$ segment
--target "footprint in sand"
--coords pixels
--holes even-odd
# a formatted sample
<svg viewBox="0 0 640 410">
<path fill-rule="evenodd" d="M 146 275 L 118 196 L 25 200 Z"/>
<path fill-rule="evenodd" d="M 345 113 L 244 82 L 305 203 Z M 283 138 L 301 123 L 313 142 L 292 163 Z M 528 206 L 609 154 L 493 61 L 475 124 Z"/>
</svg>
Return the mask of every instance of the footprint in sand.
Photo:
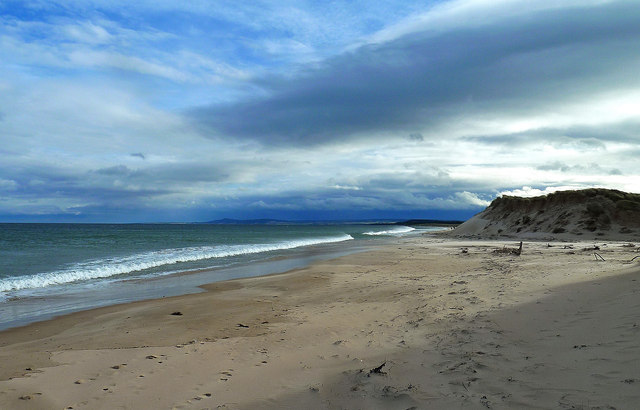
<svg viewBox="0 0 640 410">
<path fill-rule="evenodd" d="M 202 400 L 211 398 L 213 395 L 210 393 L 204 393 L 187 400 L 182 404 L 175 405 L 170 408 L 175 409 L 181 409 L 189 407 L 190 408 L 192 407 L 193 401 L 202 401 Z M 223 408 L 219 406 L 218 406 L 217 408 Z"/>
<path fill-rule="evenodd" d="M 19 397 L 20 400 L 24 400 L 25 401 L 30 400 L 34 397 L 32 396 L 39 396 L 43 394 L 39 392 L 35 392 L 37 393 L 32 393 L 32 395 L 24 395 Z"/>
</svg>

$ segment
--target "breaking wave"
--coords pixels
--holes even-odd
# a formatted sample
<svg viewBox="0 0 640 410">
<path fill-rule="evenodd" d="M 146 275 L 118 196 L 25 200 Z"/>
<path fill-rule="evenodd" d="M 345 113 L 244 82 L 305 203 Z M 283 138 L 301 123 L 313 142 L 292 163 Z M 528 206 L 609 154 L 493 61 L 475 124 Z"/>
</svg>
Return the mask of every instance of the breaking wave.
<svg viewBox="0 0 640 410">
<path fill-rule="evenodd" d="M 32 289 L 81 281 L 115 276 L 178 263 L 262 253 L 273 251 L 285 250 L 314 245 L 340 242 L 354 239 L 351 235 L 345 234 L 340 236 L 292 240 L 266 244 L 248 244 L 208 246 L 180 248 L 146 252 L 124 257 L 100 259 L 75 264 L 66 269 L 26 276 L 0 279 L 0 292 L 5 292 L 26 289 Z"/>
<path fill-rule="evenodd" d="M 404 226 L 399 226 L 391 229 L 379 231 L 374 231 L 362 233 L 365 235 L 375 236 L 386 235 L 390 235 L 392 236 L 404 234 L 415 230 L 415 228 Z"/>
</svg>

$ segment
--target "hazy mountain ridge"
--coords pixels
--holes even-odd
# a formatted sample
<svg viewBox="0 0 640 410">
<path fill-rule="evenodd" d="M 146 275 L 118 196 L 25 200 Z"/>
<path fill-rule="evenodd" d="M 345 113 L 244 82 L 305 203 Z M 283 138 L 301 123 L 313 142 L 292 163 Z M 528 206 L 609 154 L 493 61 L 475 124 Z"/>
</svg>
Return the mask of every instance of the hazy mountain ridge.
<svg viewBox="0 0 640 410">
<path fill-rule="evenodd" d="M 347 225 L 351 224 L 358 225 L 407 225 L 409 226 L 458 225 L 464 221 L 452 220 L 424 219 L 414 219 L 398 221 L 399 220 L 380 220 L 376 219 L 360 220 L 289 220 L 267 219 L 235 219 L 225 218 L 223 219 L 202 222 L 203 224 L 226 225 Z"/>
<path fill-rule="evenodd" d="M 398 223 L 394 220 L 291 220 L 269 219 L 265 218 L 261 219 L 235 219 L 225 218 L 222 219 L 203 222 L 204 224 L 225 225 L 347 225 L 351 224 L 374 225 L 393 225 Z"/>
</svg>

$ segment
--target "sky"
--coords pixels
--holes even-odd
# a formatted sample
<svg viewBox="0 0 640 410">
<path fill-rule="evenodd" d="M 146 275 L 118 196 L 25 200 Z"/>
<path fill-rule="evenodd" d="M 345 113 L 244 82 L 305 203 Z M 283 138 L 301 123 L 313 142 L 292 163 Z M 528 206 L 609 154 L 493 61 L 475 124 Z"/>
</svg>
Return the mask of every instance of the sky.
<svg viewBox="0 0 640 410">
<path fill-rule="evenodd" d="M 640 8 L 637 1 L 595 0 L 535 1 L 524 0 L 308 1 L 273 0 L 238 1 L 4 0 L 0 1 L 0 222 L 189 222 L 224 218 L 329 219 L 465 219 L 485 208 L 495 197 L 507 194 L 533 196 L 564 189 L 603 187 L 640 193 Z"/>
</svg>

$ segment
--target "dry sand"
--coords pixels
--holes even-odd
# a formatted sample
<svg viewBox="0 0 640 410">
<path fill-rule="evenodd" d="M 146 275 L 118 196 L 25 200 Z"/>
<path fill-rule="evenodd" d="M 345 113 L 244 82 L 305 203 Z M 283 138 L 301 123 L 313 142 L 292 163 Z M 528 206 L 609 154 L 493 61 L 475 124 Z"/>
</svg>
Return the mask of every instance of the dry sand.
<svg viewBox="0 0 640 410">
<path fill-rule="evenodd" d="M 211 408 L 244 409 L 262 408 L 339 409 L 565 408 L 632 409 L 640 403 L 640 270 L 637 248 L 610 242 L 596 250 L 606 261 L 596 261 L 592 243 L 525 243 L 522 256 L 496 251 L 514 242 L 470 241 L 417 237 L 398 240 L 381 250 L 347 256 L 284 274 L 207 285 L 209 292 L 97 309 L 0 333 L 0 409 L 116 409 Z"/>
</svg>

